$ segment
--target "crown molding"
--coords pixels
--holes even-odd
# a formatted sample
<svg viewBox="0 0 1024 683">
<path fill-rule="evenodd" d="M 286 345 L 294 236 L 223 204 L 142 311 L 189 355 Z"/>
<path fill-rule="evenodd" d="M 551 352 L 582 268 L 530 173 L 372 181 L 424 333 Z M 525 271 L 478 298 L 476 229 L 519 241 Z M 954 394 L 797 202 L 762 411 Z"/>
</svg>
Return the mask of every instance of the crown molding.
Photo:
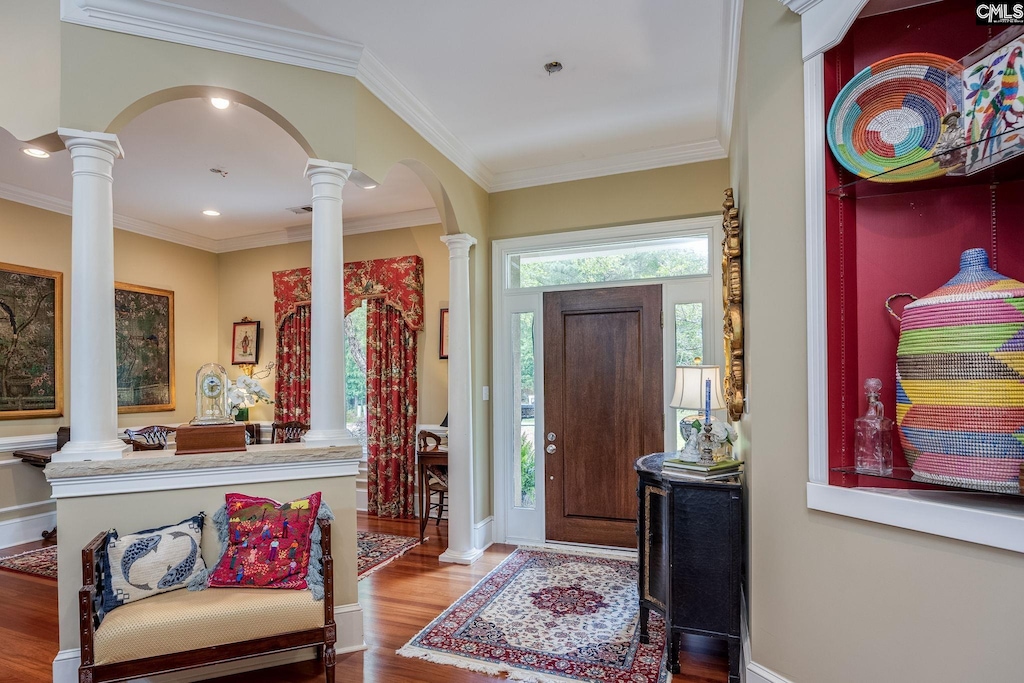
<svg viewBox="0 0 1024 683">
<path fill-rule="evenodd" d="M 491 191 L 493 174 L 476 156 L 469 147 L 452 133 L 426 105 L 402 84 L 396 76 L 370 50 L 364 50 L 358 66 L 356 78 L 374 95 L 427 141 L 485 190 Z"/>
<path fill-rule="evenodd" d="M 360 44 L 316 34 L 274 26 L 160 0 L 60 0 L 61 20 L 65 22 L 281 63 L 350 76 L 355 75 L 363 48 Z"/>
<path fill-rule="evenodd" d="M 805 62 L 835 46 L 843 39 L 857 17 L 867 4 L 869 0 L 778 0 L 783 4 L 801 16 L 802 53 Z"/>
<path fill-rule="evenodd" d="M 743 0 L 732 0 L 724 4 L 724 31 L 721 63 L 722 69 L 719 94 L 719 103 L 716 139 L 724 150 L 729 151 L 731 137 L 737 79 L 743 5 Z"/>
<path fill-rule="evenodd" d="M 114 227 L 119 229 L 202 250 L 216 253 L 218 240 L 194 234 L 167 226 L 115 213 L 113 217 Z M 5 183 L 0 183 L 0 198 L 12 201 L 68 216 L 72 216 L 72 202 Z"/>
<path fill-rule="evenodd" d="M 213 253 L 221 253 L 311 240 L 311 225 L 301 225 L 254 235 L 220 239 L 214 239 L 194 234 L 167 226 L 114 213 L 114 228 Z M 440 223 L 440 216 L 435 207 L 378 216 L 374 216 L 344 221 L 344 235 L 351 235 Z M 0 198 L 65 215 L 71 216 L 71 202 L 58 198 L 4 183 L 0 183 Z"/>
<path fill-rule="evenodd" d="M 159 0 L 61 0 L 61 19 L 66 22 L 354 77 L 415 131 L 487 192 L 492 192 L 722 158 L 726 156 L 731 132 L 742 0 L 728 1 L 724 22 L 726 30 L 722 60 L 723 66 L 715 140 L 684 144 L 545 167 L 496 172 L 487 167 L 465 143 L 453 134 L 424 102 L 415 96 L 373 53 L 360 44 L 301 31 L 292 30 Z M 788 6 L 804 11 L 825 0 L 780 0 Z"/>
<path fill-rule="evenodd" d="M 822 2 L 824 0 L 780 0 L 781 3 L 788 8 L 796 13 L 801 15 L 816 5 Z"/>
<path fill-rule="evenodd" d="M 637 152 L 633 152 L 542 167 L 496 173 L 490 191 L 496 192 L 645 170 L 726 158 L 728 154 L 726 149 L 717 138 L 699 142 L 683 143 Z"/>
</svg>

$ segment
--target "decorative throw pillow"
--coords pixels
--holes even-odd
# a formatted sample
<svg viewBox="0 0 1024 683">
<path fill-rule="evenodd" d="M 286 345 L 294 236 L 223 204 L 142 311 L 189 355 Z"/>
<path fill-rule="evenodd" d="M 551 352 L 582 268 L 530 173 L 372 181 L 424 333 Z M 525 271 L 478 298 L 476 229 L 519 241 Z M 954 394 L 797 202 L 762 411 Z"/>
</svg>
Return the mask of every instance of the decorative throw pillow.
<svg viewBox="0 0 1024 683">
<path fill-rule="evenodd" d="M 214 587 L 249 587 L 303 589 L 307 588 L 306 578 L 310 556 L 310 541 L 321 501 L 321 492 L 316 492 L 310 496 L 281 504 L 272 499 L 247 496 L 243 494 L 231 493 L 226 495 L 228 523 L 228 546 L 210 577 L 209 586 Z"/>
<path fill-rule="evenodd" d="M 177 524 L 120 536 L 115 528 L 108 532 L 104 554 L 103 611 L 108 612 L 124 604 L 169 591 L 184 588 L 197 573 L 205 571 L 206 567 L 201 555 L 200 546 L 205 514 L 201 513 Z"/>
</svg>

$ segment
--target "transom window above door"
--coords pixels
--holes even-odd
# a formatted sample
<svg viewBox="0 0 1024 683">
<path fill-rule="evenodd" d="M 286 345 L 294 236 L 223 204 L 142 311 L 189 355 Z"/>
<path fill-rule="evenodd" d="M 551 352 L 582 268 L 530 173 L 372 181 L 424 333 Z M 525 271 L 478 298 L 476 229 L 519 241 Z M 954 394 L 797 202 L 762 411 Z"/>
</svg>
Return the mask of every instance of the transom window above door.
<svg viewBox="0 0 1024 683">
<path fill-rule="evenodd" d="M 694 276 L 707 276 L 709 272 L 709 238 L 707 234 L 655 239 L 532 251 L 507 253 L 507 289 L 521 289 L 570 285 L 644 280 Z"/>
</svg>

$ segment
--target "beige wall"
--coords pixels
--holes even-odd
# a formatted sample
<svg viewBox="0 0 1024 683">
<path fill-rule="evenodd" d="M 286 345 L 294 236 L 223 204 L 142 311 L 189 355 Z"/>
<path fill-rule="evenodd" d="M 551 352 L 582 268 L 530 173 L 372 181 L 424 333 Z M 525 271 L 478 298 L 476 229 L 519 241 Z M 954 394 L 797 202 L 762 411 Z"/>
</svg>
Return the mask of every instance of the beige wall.
<svg viewBox="0 0 1024 683">
<path fill-rule="evenodd" d="M 741 187 L 747 261 L 747 348 L 751 389 L 748 424 L 764 420 L 750 447 L 750 623 L 753 660 L 797 683 L 817 683 L 1010 681 L 1021 679 L 1018 650 L 1024 619 L 1024 596 L 1020 589 L 1024 555 L 809 510 L 805 490 L 808 463 L 805 325 L 805 303 L 802 81 L 799 19 L 775 0 L 747 0 L 744 6 L 739 103 L 756 103 L 756 108 L 737 108 L 736 135 L 741 136 L 733 160 L 733 178 Z"/>
<path fill-rule="evenodd" d="M 720 160 L 507 191 L 493 194 L 490 201 L 489 234 L 492 240 L 581 229 L 716 214 L 721 212 L 722 192 L 729 183 L 729 160 Z"/>
<path fill-rule="evenodd" d="M 345 262 L 419 254 L 424 260 L 424 304 L 425 326 L 418 337 L 419 422 L 436 424 L 443 418 L 447 408 L 447 361 L 438 359 L 439 309 L 448 298 L 448 250 L 439 238 L 443 233 L 440 224 L 346 236 L 344 240 Z M 219 358 L 234 379 L 239 371 L 230 365 L 231 324 L 245 316 L 262 322 L 262 338 L 260 352 L 261 366 L 274 359 L 276 351 L 276 330 L 274 326 L 274 299 L 271 273 L 275 271 L 310 266 L 310 242 L 298 243 L 225 253 L 219 256 Z M 251 420 L 273 420 L 273 406 L 262 404 L 250 410 Z M 273 395 L 274 381 L 273 375 L 262 381 L 262 385 Z"/>
<path fill-rule="evenodd" d="M 60 613 L 60 648 L 64 650 L 79 647 L 77 591 L 82 586 L 81 549 L 98 534 L 112 528 L 124 533 L 172 524 L 203 511 L 207 513 L 207 525 L 203 532 L 202 554 L 209 567 L 219 559 L 219 546 L 211 524 L 213 514 L 223 505 L 225 493 L 242 490 L 248 495 L 269 497 L 281 501 L 293 500 L 319 490 L 336 516 L 332 529 L 332 551 L 335 567 L 335 606 L 357 603 L 356 561 L 355 476 L 342 477 L 208 487 L 193 486 L 169 491 L 158 491 L 61 499 L 57 505 L 57 518 L 60 537 L 58 548 L 58 586 Z"/>
<path fill-rule="evenodd" d="M 0 65 L 0 94 L 0 125 L 19 140 L 28 140 L 54 132 L 59 124 L 60 79 L 60 43 L 59 0 L 0 0 Z"/>
</svg>

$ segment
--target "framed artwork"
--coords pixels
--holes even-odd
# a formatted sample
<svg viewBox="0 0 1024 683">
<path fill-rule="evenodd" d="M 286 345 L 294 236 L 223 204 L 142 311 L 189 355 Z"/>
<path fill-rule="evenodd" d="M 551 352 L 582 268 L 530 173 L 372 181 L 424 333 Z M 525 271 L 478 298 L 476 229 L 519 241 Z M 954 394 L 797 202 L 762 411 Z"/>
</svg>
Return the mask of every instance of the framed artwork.
<svg viewBox="0 0 1024 683">
<path fill-rule="evenodd" d="M 259 348 L 260 322 L 245 319 L 241 321 L 233 323 L 232 350 L 232 365 L 258 364 Z"/>
<path fill-rule="evenodd" d="M 174 293 L 171 291 L 115 282 L 115 315 L 118 413 L 135 413 L 169 411 L 175 409 L 174 325 Z"/>
<path fill-rule="evenodd" d="M 442 308 L 440 311 L 440 328 L 439 359 L 448 359 L 449 327 L 449 308 Z"/>
<path fill-rule="evenodd" d="M 62 299 L 62 273 L 58 272 L 0 263 L 0 419 L 14 419 L 61 416 L 63 412 Z"/>
<path fill-rule="evenodd" d="M 966 169 L 967 174 L 975 173 L 1024 153 L 1024 127 L 1021 116 L 1024 111 L 1024 77 L 1024 26 L 1007 28 L 981 48 L 964 59 L 965 66 L 962 78 L 965 117 L 964 124 L 970 145 L 967 152 Z"/>
</svg>

